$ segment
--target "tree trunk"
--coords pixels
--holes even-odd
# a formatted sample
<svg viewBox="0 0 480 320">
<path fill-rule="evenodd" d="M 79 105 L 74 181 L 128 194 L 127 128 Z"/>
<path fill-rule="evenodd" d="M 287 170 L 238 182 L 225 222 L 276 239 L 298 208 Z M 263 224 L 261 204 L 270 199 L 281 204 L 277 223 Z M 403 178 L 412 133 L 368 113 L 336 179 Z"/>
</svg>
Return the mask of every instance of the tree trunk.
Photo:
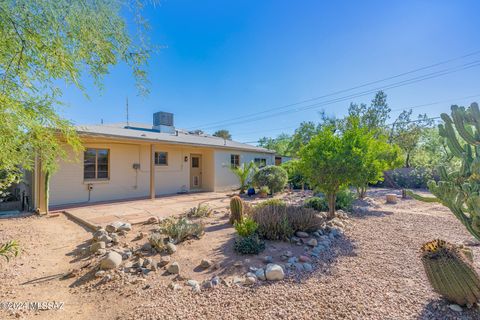
<svg viewBox="0 0 480 320">
<path fill-rule="evenodd" d="M 45 206 L 46 214 L 50 213 L 49 212 L 49 188 L 50 172 L 47 170 L 45 173 Z"/>
<path fill-rule="evenodd" d="M 409 168 L 410 166 L 410 152 L 407 152 L 405 163 L 406 168 Z"/>
<path fill-rule="evenodd" d="M 336 193 L 331 193 L 333 194 L 327 194 L 328 204 L 329 209 L 328 213 L 328 217 L 329 219 L 333 219 L 335 216 L 335 211 L 336 197 Z"/>
</svg>

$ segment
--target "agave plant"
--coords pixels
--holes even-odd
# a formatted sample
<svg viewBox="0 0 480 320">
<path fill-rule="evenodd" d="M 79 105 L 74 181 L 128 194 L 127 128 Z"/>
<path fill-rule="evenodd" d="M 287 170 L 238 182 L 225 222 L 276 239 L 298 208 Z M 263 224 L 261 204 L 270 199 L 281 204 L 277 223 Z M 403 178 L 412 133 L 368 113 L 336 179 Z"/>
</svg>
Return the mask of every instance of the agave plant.
<svg viewBox="0 0 480 320">
<path fill-rule="evenodd" d="M 237 177 L 239 181 L 240 185 L 240 194 L 244 194 L 248 186 L 248 183 L 255 168 L 256 168 L 255 164 L 252 160 L 251 162 L 245 163 L 237 167 L 232 167 L 231 170 Z"/>
</svg>

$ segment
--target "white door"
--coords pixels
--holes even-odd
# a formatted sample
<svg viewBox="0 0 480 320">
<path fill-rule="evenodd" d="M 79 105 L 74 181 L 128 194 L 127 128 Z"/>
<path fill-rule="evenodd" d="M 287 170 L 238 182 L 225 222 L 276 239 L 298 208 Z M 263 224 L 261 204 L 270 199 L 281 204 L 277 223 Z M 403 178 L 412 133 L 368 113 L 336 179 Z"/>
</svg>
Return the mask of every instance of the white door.
<svg viewBox="0 0 480 320">
<path fill-rule="evenodd" d="M 198 154 L 191 154 L 190 159 L 190 189 L 201 189 L 202 185 L 202 156 Z"/>
</svg>

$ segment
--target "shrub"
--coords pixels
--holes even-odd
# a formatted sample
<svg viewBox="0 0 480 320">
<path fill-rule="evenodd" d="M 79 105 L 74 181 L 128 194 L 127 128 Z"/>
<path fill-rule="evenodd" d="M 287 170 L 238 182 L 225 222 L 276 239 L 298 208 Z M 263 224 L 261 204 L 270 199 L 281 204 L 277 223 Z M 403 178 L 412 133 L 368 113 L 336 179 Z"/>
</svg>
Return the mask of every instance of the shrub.
<svg viewBox="0 0 480 320">
<path fill-rule="evenodd" d="M 187 211 L 185 215 L 190 218 L 199 218 L 210 217 L 212 213 L 212 209 L 210 208 L 206 205 L 199 204 L 197 207 L 194 207 Z"/>
<path fill-rule="evenodd" d="M 175 241 L 173 243 L 179 243 L 193 237 L 200 238 L 204 233 L 204 227 L 203 223 L 199 222 L 192 222 L 185 218 L 176 219 L 172 218 L 168 218 L 160 222 L 160 233 L 164 234 L 168 236 Z"/>
<path fill-rule="evenodd" d="M 258 254 L 264 250 L 265 248 L 265 243 L 255 234 L 254 234 L 247 237 L 241 237 L 235 240 L 234 246 L 234 250 L 242 254 Z"/>
<path fill-rule="evenodd" d="M 260 194 L 263 195 L 261 194 L 268 195 L 270 192 L 270 190 L 268 186 L 261 186 L 259 189 L 259 194 Z"/>
<path fill-rule="evenodd" d="M 238 234 L 243 237 L 247 237 L 252 235 L 256 232 L 258 228 L 258 224 L 250 217 L 244 217 L 241 221 L 237 222 L 234 223 L 234 226 Z"/>
<path fill-rule="evenodd" d="M 254 207 L 253 218 L 258 225 L 258 234 L 262 237 L 271 240 L 282 240 L 290 238 L 294 233 L 296 231 L 303 231 L 310 232 L 319 229 L 325 221 L 324 217 L 313 209 L 296 206 L 288 206 L 283 203 L 273 204 Z"/>
<path fill-rule="evenodd" d="M 268 186 L 271 192 L 274 193 L 282 190 L 286 185 L 288 181 L 288 175 L 286 171 L 282 168 L 278 166 L 265 166 L 256 172 L 253 177 L 253 183 L 259 187 L 264 186 Z"/>
<path fill-rule="evenodd" d="M 336 204 L 335 206 L 337 210 L 341 210 L 350 211 L 352 207 L 355 197 L 354 193 L 353 193 L 348 190 L 343 190 L 345 191 L 340 191 L 337 195 L 336 200 Z M 316 196 L 308 199 L 304 202 L 304 206 L 308 208 L 312 208 L 316 210 L 321 212 L 328 211 L 328 201 L 324 195 L 320 193 L 320 196 Z"/>
<path fill-rule="evenodd" d="M 304 175 L 300 169 L 299 162 L 298 160 L 291 160 L 281 164 L 281 167 L 285 169 L 288 175 L 288 182 L 294 190 L 295 189 L 302 189 L 302 187 L 304 187 L 308 188 L 307 181 L 306 177 Z"/>
<path fill-rule="evenodd" d="M 394 184 L 392 187 L 409 188 L 427 188 L 428 181 L 434 179 L 434 175 L 433 171 L 425 168 L 403 168 L 394 170 L 385 172 L 386 180 L 383 184 L 387 184 L 391 178 Z"/>
<path fill-rule="evenodd" d="M 236 222 L 240 222 L 243 218 L 244 210 L 244 204 L 243 200 L 239 197 L 235 196 L 231 198 L 230 203 L 230 223 L 233 224 Z"/>
<path fill-rule="evenodd" d="M 158 232 L 154 232 L 149 236 L 148 240 L 151 246 L 157 250 L 159 252 L 165 251 L 166 249 L 166 243 L 167 237 Z"/>
<path fill-rule="evenodd" d="M 280 199 L 270 199 L 263 201 L 259 203 L 254 207 L 258 208 L 259 207 L 272 205 L 279 206 L 286 206 L 286 204 L 284 200 Z"/>
</svg>

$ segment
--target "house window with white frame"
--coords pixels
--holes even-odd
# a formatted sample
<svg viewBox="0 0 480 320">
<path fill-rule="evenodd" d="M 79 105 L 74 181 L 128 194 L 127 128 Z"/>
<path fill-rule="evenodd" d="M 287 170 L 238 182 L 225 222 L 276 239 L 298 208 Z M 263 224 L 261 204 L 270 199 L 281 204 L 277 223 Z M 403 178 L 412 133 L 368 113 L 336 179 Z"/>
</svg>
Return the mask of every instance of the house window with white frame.
<svg viewBox="0 0 480 320">
<path fill-rule="evenodd" d="M 261 168 L 266 166 L 267 164 L 267 163 L 265 158 L 255 158 L 254 161 L 255 165 L 257 165 L 257 167 Z"/>
<path fill-rule="evenodd" d="M 84 180 L 109 180 L 109 149 L 101 149 L 87 148 L 84 153 Z"/>
<path fill-rule="evenodd" d="M 232 168 L 236 168 L 240 166 L 240 155 L 236 154 L 231 154 L 231 166 Z"/>
<path fill-rule="evenodd" d="M 168 152 L 155 152 L 155 165 L 160 166 L 168 166 Z"/>
</svg>

